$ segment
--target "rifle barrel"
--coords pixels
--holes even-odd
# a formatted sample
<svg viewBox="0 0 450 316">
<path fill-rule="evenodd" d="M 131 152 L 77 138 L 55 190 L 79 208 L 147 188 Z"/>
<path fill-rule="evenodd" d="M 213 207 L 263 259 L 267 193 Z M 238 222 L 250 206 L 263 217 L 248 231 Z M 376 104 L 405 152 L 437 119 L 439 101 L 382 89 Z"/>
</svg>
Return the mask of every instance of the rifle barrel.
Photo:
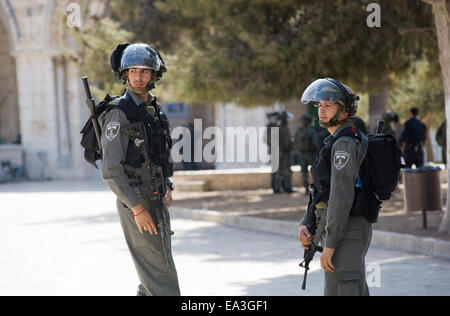
<svg viewBox="0 0 450 316">
<path fill-rule="evenodd" d="M 378 134 L 382 133 L 383 128 L 384 126 L 384 122 L 383 120 L 379 120 L 378 123 L 376 133 Z"/>
<path fill-rule="evenodd" d="M 91 119 L 96 137 L 97 143 L 98 143 L 98 147 L 101 151 L 101 145 L 100 130 L 97 122 L 95 116 L 95 102 L 93 98 L 92 97 L 88 81 L 88 77 L 82 77 L 81 80 L 82 80 L 86 96 L 86 103 L 91 114 Z M 99 154 L 101 154 L 100 151 Z"/>
<path fill-rule="evenodd" d="M 305 290 L 306 288 L 306 284 L 307 274 L 308 268 L 305 268 L 304 276 L 302 286 L 302 290 Z"/>
</svg>

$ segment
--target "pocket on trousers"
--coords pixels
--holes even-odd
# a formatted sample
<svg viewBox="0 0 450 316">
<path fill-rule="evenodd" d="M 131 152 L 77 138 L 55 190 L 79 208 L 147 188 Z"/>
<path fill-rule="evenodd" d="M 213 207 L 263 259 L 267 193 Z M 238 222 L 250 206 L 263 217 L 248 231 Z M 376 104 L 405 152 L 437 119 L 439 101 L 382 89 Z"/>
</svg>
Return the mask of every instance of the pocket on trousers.
<svg viewBox="0 0 450 316">
<path fill-rule="evenodd" d="M 342 273 L 345 271 L 356 271 L 360 269 L 361 263 L 361 230 L 346 230 L 344 233 L 344 238 L 341 240 L 336 249 L 333 258 L 333 262 L 336 268 L 336 272 Z"/>
</svg>

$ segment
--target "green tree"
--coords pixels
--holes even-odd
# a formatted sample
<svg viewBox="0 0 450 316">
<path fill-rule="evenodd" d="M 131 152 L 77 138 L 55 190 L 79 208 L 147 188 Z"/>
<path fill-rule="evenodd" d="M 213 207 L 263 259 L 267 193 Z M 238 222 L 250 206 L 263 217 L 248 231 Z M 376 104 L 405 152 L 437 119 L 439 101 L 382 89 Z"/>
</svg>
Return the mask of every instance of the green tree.
<svg viewBox="0 0 450 316">
<path fill-rule="evenodd" d="M 318 77 L 333 76 L 364 92 L 376 91 L 390 84 L 386 79 L 390 72 L 398 74 L 404 73 L 413 61 L 425 54 L 432 60 L 436 61 L 437 49 L 430 44 L 428 36 L 407 34 L 403 36 L 398 33 L 405 29 L 431 28 L 431 9 L 421 2 L 404 0 L 395 2 L 381 1 L 381 28 L 370 28 L 365 24 L 369 14 L 366 10 L 369 1 L 316 1 L 234 0 L 226 1 L 200 0 L 194 1 L 168 0 L 155 5 L 158 9 L 166 14 L 176 14 L 184 19 L 197 22 L 183 26 L 183 33 L 188 35 L 180 46 L 176 61 L 178 84 L 184 96 L 194 100 L 220 101 L 225 102 L 233 101 L 243 104 L 267 104 L 277 101 L 287 101 L 298 96 L 306 85 Z"/>
<path fill-rule="evenodd" d="M 450 0 L 421 0 L 424 2 L 430 4 L 433 10 L 433 14 L 436 28 L 439 50 L 439 59 L 445 95 L 445 107 L 447 122 L 450 118 L 450 39 Z M 450 186 L 447 191 L 447 204 L 445 208 L 445 213 L 441 224 L 438 232 L 450 234 L 450 211 L 448 205 L 450 197 Z M 447 157 L 449 156 L 450 130 L 450 124 L 447 124 L 447 130 L 446 134 L 447 144 Z M 447 181 L 450 181 L 450 168 L 447 168 Z"/>
<path fill-rule="evenodd" d="M 110 55 L 119 42 L 127 42 L 132 37 L 132 33 L 128 32 L 122 28 L 121 24 L 109 18 L 104 18 L 90 27 L 86 27 L 82 29 L 74 28 L 70 30 L 79 43 L 81 43 L 81 48 L 76 51 L 66 51 L 66 57 L 76 60 L 80 67 L 81 75 L 89 77 L 90 82 L 94 84 L 91 88 L 94 96 L 98 99 L 103 98 L 106 92 L 113 94 L 120 94 L 123 89 L 123 85 L 113 75 L 110 64 Z"/>
<path fill-rule="evenodd" d="M 426 60 L 421 60 L 414 63 L 410 68 L 405 76 L 401 78 L 394 78 L 393 81 L 394 82 L 392 92 L 390 96 L 390 107 L 395 112 L 403 119 L 407 119 L 410 110 L 413 106 L 419 108 L 422 118 L 429 114 L 430 122 L 427 128 L 437 128 L 445 116 L 444 97 L 444 91 L 441 78 L 437 75 L 440 71 L 439 65 L 432 65 Z"/>
<path fill-rule="evenodd" d="M 316 77 L 333 76 L 350 85 L 360 92 L 377 92 L 390 85 L 388 78 L 390 73 L 400 74 L 405 72 L 413 61 L 425 54 L 430 61 L 437 62 L 437 45 L 430 45 L 430 34 L 420 31 L 433 29 L 430 6 L 414 0 L 380 1 L 381 28 L 371 28 L 366 25 L 369 14 L 366 7 L 371 1 L 328 0 L 322 1 L 290 0 L 164 0 L 111 0 L 111 17 L 115 24 L 112 33 L 127 30 L 127 40 L 151 43 L 161 50 L 170 69 L 164 82 L 170 82 L 170 94 L 188 101 L 205 102 L 235 102 L 245 105 L 271 104 L 276 101 L 284 102 L 297 98 L 303 89 Z M 116 44 L 122 41 L 121 37 L 103 32 L 89 32 L 88 36 Z M 103 79 L 109 81 L 110 73 Z"/>
</svg>

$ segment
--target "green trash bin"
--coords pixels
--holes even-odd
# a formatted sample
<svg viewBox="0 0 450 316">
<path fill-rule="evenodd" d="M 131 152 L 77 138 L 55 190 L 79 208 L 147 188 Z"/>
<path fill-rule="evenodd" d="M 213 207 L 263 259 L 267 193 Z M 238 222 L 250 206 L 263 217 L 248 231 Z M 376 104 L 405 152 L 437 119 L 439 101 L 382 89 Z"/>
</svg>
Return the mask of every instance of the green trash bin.
<svg viewBox="0 0 450 316">
<path fill-rule="evenodd" d="M 438 167 L 427 166 L 414 169 L 406 168 L 402 170 L 404 187 L 404 201 L 406 212 L 418 211 L 422 211 L 423 223 L 423 228 L 427 228 L 427 222 L 426 211 L 442 211 L 441 187 L 440 178 L 440 173 L 441 169 Z"/>
</svg>

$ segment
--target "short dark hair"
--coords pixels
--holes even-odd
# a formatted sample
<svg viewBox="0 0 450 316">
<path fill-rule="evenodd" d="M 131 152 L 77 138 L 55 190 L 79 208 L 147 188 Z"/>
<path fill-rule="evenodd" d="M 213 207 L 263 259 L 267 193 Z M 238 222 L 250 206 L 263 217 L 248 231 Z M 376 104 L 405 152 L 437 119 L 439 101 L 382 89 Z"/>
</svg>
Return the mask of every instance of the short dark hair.
<svg viewBox="0 0 450 316">
<path fill-rule="evenodd" d="M 419 112 L 419 109 L 415 107 L 413 108 L 411 108 L 410 113 L 414 114 L 413 115 L 413 116 L 417 116 Z"/>
</svg>

